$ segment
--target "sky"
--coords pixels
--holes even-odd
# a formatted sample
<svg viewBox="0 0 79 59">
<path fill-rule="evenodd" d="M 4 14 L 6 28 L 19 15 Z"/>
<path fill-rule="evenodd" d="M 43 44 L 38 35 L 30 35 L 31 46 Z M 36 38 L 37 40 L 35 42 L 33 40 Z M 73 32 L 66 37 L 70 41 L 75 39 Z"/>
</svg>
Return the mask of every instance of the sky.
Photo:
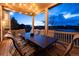
<svg viewBox="0 0 79 59">
<path fill-rule="evenodd" d="M 51 26 L 64 26 L 68 25 L 77 26 L 79 25 L 79 3 L 65 3 L 61 4 L 53 8 L 49 9 L 48 13 L 49 11 L 48 16 L 49 14 L 48 21 L 49 21 L 48 25 Z M 9 14 L 12 16 L 10 17 L 15 17 L 15 18 L 19 24 L 32 25 L 32 17 L 30 16 L 21 14 L 21 13 L 16 12 L 14 13 Z M 44 24 L 45 18 L 45 14 L 43 13 L 41 13 L 35 16 L 35 24 L 33 25 L 38 26 L 44 26 L 45 22 Z"/>
</svg>

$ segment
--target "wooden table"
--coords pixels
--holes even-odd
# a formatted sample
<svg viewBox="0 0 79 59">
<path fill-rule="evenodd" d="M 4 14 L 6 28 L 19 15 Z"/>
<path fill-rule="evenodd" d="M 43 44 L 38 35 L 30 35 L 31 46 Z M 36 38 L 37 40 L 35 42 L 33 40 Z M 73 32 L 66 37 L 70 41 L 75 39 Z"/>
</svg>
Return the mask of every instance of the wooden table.
<svg viewBox="0 0 79 59">
<path fill-rule="evenodd" d="M 40 48 L 45 48 L 52 44 L 53 44 L 58 40 L 50 37 L 43 36 L 39 34 L 34 35 L 34 37 L 30 37 L 30 33 L 26 33 L 25 35 L 25 39 L 28 40 L 33 43 L 36 44 L 36 45 L 42 47 Z"/>
</svg>

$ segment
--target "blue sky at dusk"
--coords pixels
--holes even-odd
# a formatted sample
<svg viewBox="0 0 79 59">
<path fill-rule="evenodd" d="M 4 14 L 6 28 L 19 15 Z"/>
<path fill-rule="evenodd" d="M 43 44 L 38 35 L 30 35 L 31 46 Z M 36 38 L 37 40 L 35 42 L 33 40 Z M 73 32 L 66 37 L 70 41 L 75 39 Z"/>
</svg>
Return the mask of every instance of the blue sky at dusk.
<svg viewBox="0 0 79 59">
<path fill-rule="evenodd" d="M 61 4 L 53 8 L 49 9 L 48 13 L 49 11 L 49 15 L 48 19 L 49 23 L 48 22 L 49 26 L 61 26 L 70 25 L 75 26 L 79 26 L 79 3 L 64 3 L 62 4 Z M 15 12 L 15 14 L 14 12 L 12 16 L 11 14 L 11 17 L 15 17 L 15 18 L 19 24 L 32 25 L 32 17 L 27 15 L 25 15 Z M 35 26 L 40 26 L 38 25 L 42 26 L 41 25 L 43 26 L 45 23 L 44 24 L 45 18 L 45 14 L 43 13 L 41 13 L 36 16 L 35 17 Z"/>
</svg>

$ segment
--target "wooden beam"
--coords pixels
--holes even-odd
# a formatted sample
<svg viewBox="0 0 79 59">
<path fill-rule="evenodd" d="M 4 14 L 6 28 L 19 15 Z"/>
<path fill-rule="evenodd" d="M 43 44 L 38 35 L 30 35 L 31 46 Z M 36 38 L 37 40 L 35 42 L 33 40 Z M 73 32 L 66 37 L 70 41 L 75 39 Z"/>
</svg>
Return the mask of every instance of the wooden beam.
<svg viewBox="0 0 79 59">
<path fill-rule="evenodd" d="M 2 17 L 3 13 L 3 9 L 1 5 L 0 6 L 0 28 L 1 34 L 0 32 L 1 36 L 0 41 L 4 40 L 3 39 L 3 32 L 2 21 L 3 15 Z"/>
</svg>

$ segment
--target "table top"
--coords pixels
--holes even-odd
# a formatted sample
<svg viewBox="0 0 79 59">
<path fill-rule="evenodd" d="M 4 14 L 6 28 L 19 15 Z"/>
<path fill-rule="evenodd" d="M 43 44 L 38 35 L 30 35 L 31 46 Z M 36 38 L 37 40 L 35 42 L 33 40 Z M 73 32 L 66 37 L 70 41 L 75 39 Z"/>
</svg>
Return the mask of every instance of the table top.
<svg viewBox="0 0 79 59">
<path fill-rule="evenodd" d="M 29 40 L 34 43 L 41 47 L 41 48 L 45 48 L 49 45 L 54 43 L 58 40 L 50 37 L 43 36 L 39 34 L 34 35 L 34 37 L 30 37 L 30 33 L 26 33 L 25 35 L 25 39 Z"/>
</svg>

